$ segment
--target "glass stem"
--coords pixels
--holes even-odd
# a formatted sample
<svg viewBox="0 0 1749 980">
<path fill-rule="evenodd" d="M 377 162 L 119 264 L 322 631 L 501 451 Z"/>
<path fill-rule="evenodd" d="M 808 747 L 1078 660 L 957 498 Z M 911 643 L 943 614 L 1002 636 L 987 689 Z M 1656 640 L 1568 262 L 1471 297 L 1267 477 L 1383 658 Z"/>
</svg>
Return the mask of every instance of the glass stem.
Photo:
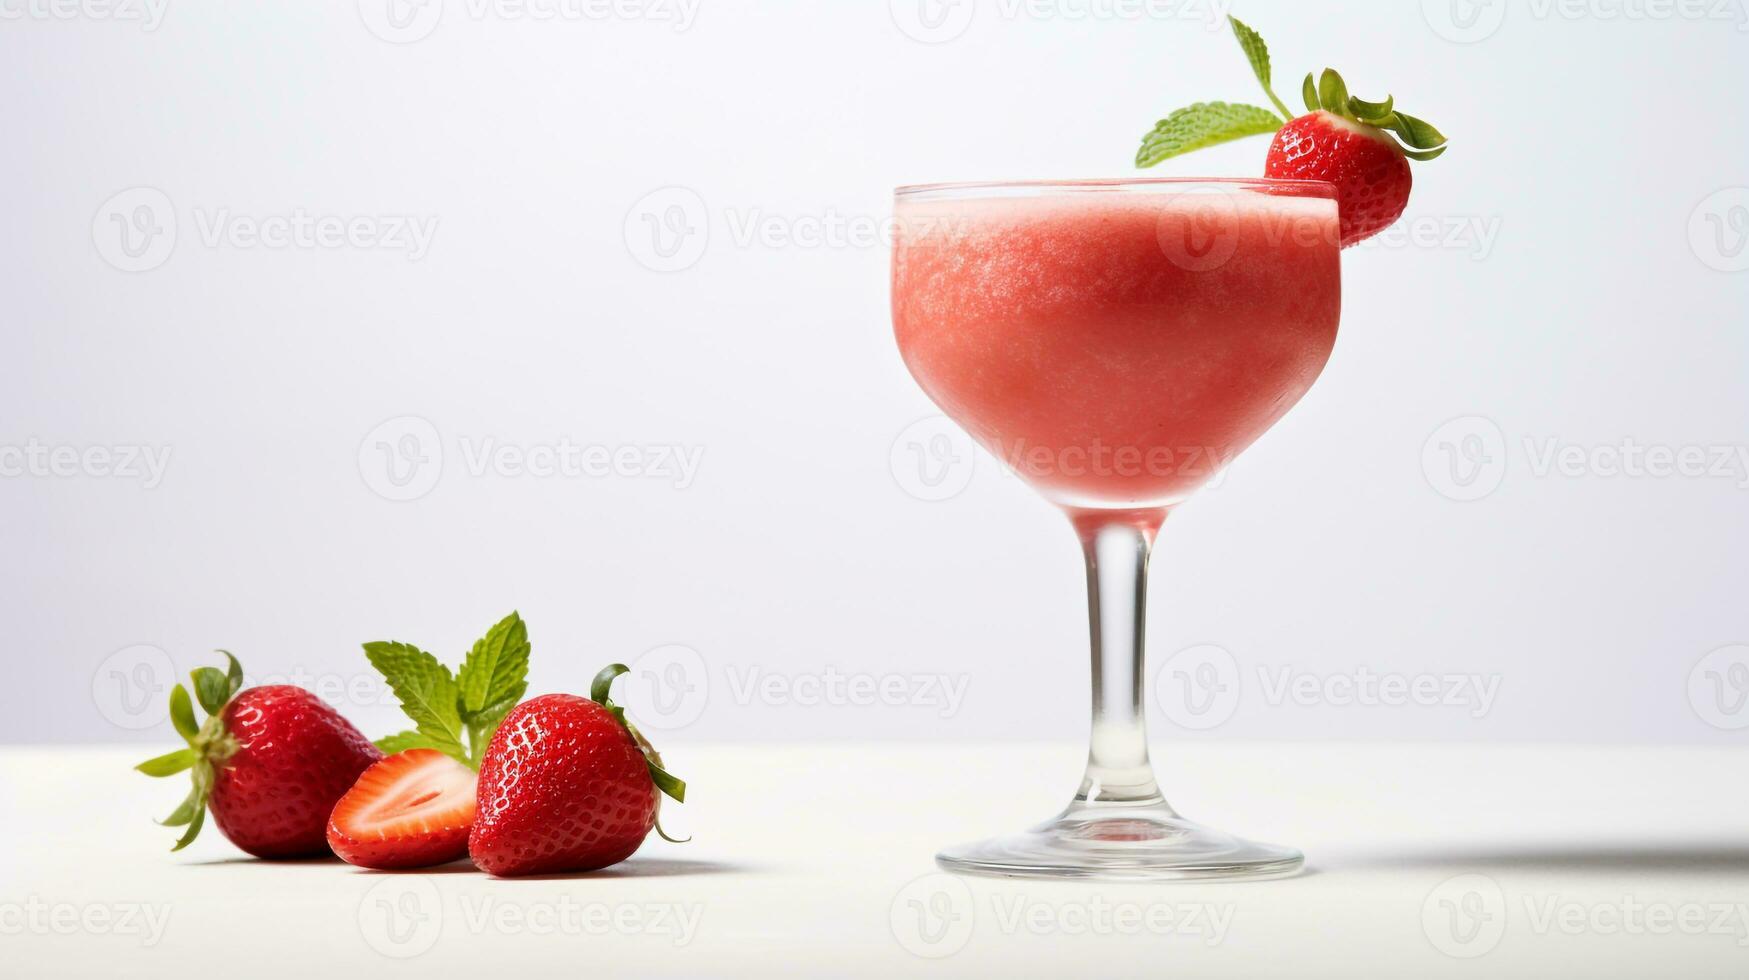
<svg viewBox="0 0 1749 980">
<path fill-rule="evenodd" d="M 1083 544 L 1087 570 L 1092 650 L 1092 729 L 1088 761 L 1076 804 L 1163 805 L 1164 801 L 1154 777 L 1148 754 L 1143 699 L 1147 568 L 1156 533 L 1165 517 L 1163 510 L 1137 513 L 1082 513 L 1071 515 Z"/>
</svg>

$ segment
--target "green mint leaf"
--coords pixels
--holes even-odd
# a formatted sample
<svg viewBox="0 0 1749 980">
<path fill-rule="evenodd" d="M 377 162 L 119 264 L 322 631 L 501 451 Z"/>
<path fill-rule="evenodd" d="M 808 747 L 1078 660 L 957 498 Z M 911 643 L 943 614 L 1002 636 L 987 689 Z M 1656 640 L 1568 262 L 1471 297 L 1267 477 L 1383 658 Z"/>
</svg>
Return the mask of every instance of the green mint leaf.
<svg viewBox="0 0 1749 980">
<path fill-rule="evenodd" d="M 135 766 L 136 770 L 152 777 L 166 777 L 190 770 L 199 760 L 199 756 L 192 748 L 184 748 L 154 758 Z"/>
<path fill-rule="evenodd" d="M 1312 73 L 1308 72 L 1302 85 L 1302 97 L 1308 112 L 1315 112 L 1320 110 L 1317 88 Z"/>
<path fill-rule="evenodd" d="M 199 727 L 193 712 L 191 696 L 183 685 L 177 683 L 170 692 L 169 706 L 170 718 L 175 729 L 186 740 L 192 742 L 199 732 Z"/>
<path fill-rule="evenodd" d="M 472 721 L 488 709 L 495 709 L 508 699 L 512 706 L 525 693 L 530 649 L 526 625 L 517 612 L 512 612 L 475 644 L 464 660 L 457 677 L 461 701 L 460 710 L 464 721 Z M 504 707 L 498 718 L 510 709 Z"/>
<path fill-rule="evenodd" d="M 1339 114 L 1346 114 L 1349 96 L 1344 82 L 1339 74 L 1333 69 L 1325 69 L 1319 79 L 1318 88 L 1319 101 L 1324 109 Z"/>
<path fill-rule="evenodd" d="M 1275 132 L 1282 124 L 1282 119 L 1270 110 L 1251 105 L 1210 102 L 1194 104 L 1177 110 L 1158 122 L 1152 131 L 1144 136 L 1135 161 L 1138 167 L 1150 167 L 1162 161 L 1191 151 L 1248 136 Z"/>
<path fill-rule="evenodd" d="M 1228 16 L 1229 23 L 1257 78 L 1271 101 L 1276 107 L 1284 120 L 1291 120 L 1292 115 L 1285 105 L 1272 89 L 1271 68 L 1267 46 L 1257 32 L 1235 18 Z"/>
<path fill-rule="evenodd" d="M 454 746 L 445 744 L 419 731 L 405 731 L 376 740 L 374 744 L 386 755 L 391 755 L 417 748 L 427 748 L 445 752 L 453 755 Z"/>
<path fill-rule="evenodd" d="M 229 699 L 229 681 L 226 673 L 210 667 L 204 667 L 193 670 L 190 675 L 194 688 L 194 694 L 196 699 L 209 716 L 219 714 L 225 704 Z"/>
<path fill-rule="evenodd" d="M 488 705 L 475 714 L 468 722 L 470 741 L 469 747 L 475 767 L 482 760 L 486 747 L 506 716 L 521 700 L 521 691 L 514 696 L 507 698 L 495 704 Z"/>
<path fill-rule="evenodd" d="M 435 746 L 453 755 L 463 755 L 464 727 L 459 713 L 457 685 L 449 670 L 432 655 L 409 644 L 394 642 L 373 642 L 364 645 L 367 658 L 383 676 L 420 733 L 433 740 Z"/>
</svg>

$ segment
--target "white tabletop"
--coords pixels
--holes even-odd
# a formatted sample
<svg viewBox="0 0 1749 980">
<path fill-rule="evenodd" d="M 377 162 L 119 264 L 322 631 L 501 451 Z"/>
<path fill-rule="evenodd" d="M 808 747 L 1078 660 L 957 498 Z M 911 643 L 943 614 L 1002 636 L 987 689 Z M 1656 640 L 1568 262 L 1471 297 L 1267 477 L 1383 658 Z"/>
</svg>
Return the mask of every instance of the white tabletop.
<svg viewBox="0 0 1749 980">
<path fill-rule="evenodd" d="M 241 976 L 575 977 L 760 975 L 1239 976 L 1749 977 L 1749 749 L 1197 743 L 1162 750 L 1161 781 L 1185 814 L 1253 837 L 1301 846 L 1309 871 L 1296 879 L 1238 884 L 1053 883 L 939 876 L 930 858 L 940 844 L 1014 829 L 1050 815 L 1076 781 L 1080 751 L 1067 745 L 664 745 L 670 766 L 690 779 L 692 801 L 664 821 L 696 839 L 678 847 L 655 840 L 617 869 L 576 877 L 497 882 L 461 864 L 422 874 L 372 874 L 336 862 L 266 863 L 245 859 L 212 828 L 183 855 L 168 854 L 174 832 L 151 824 L 178 803 L 181 785 L 128 772 L 140 750 L 57 748 L 0 750 L 0 960 L 9 976 L 185 977 L 242 966 Z"/>
</svg>

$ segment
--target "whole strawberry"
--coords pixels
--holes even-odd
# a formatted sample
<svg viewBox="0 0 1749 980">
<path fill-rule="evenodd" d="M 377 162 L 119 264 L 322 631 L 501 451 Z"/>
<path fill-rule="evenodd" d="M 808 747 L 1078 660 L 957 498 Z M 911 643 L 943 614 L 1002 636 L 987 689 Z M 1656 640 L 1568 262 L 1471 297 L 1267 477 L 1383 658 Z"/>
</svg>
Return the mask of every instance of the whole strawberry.
<svg viewBox="0 0 1749 980">
<path fill-rule="evenodd" d="M 242 672 L 236 659 L 227 653 L 228 671 L 200 667 L 191 674 L 195 696 L 209 717 L 197 726 L 189 691 L 177 684 L 170 694 L 170 718 L 189 746 L 140 764 L 139 771 L 159 778 L 190 770 L 194 786 L 181 805 L 162 823 L 187 828 L 173 850 L 185 848 L 200 832 L 209 808 L 221 832 L 242 850 L 262 858 L 285 858 L 327 854 L 326 827 L 332 806 L 382 753 L 352 725 L 307 690 L 285 684 L 241 690 Z"/>
<path fill-rule="evenodd" d="M 1235 34 L 1277 112 L 1255 106 L 1217 102 L 1196 104 L 1173 112 L 1144 137 L 1136 162 L 1143 168 L 1182 153 L 1249 135 L 1275 133 L 1263 168 L 1267 178 L 1323 181 L 1334 185 L 1339 211 L 1340 245 L 1348 247 L 1388 227 L 1405 211 L 1412 184 L 1409 160 L 1431 160 L 1446 151 L 1446 137 L 1430 124 L 1397 110 L 1390 96 L 1378 104 L 1351 97 L 1339 73 L 1326 68 L 1316 80 L 1308 73 L 1301 88 L 1308 114 L 1294 117 L 1272 89 L 1268 50 L 1259 34 L 1235 19 L 1228 18 Z"/>
<path fill-rule="evenodd" d="M 476 816 L 469 840 L 469 855 L 479 868 L 499 877 L 599 869 L 622 861 L 636 851 L 656 823 L 660 791 L 683 802 L 686 784 L 664 772 L 654 751 L 606 695 L 613 679 L 628 668 L 615 664 L 602 671 L 593 682 L 590 699 L 560 693 L 533 698 L 512 710 L 492 737 L 480 767 Z"/>
</svg>

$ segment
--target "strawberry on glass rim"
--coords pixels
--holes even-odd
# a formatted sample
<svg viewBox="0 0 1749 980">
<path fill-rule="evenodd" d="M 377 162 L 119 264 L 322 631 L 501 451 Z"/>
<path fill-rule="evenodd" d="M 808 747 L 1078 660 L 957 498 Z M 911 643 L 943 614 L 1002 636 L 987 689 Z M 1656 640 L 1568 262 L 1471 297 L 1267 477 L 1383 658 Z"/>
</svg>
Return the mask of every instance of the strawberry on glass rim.
<svg viewBox="0 0 1749 980">
<path fill-rule="evenodd" d="M 1295 117 L 1273 90 L 1268 49 L 1260 35 L 1236 19 L 1228 17 L 1232 29 L 1275 110 L 1237 103 L 1201 102 L 1173 111 L 1144 136 L 1135 165 L 1145 168 L 1190 151 L 1252 135 L 1275 134 L 1265 161 L 1265 177 L 1324 181 L 1336 186 L 1341 247 L 1348 247 L 1388 227 L 1404 212 L 1412 185 L 1409 160 L 1430 161 L 1445 152 L 1447 138 L 1427 122 L 1397 110 L 1392 96 L 1374 103 L 1350 96 L 1341 75 L 1329 68 L 1315 78 L 1308 72 L 1301 89 L 1307 113 Z"/>
</svg>

